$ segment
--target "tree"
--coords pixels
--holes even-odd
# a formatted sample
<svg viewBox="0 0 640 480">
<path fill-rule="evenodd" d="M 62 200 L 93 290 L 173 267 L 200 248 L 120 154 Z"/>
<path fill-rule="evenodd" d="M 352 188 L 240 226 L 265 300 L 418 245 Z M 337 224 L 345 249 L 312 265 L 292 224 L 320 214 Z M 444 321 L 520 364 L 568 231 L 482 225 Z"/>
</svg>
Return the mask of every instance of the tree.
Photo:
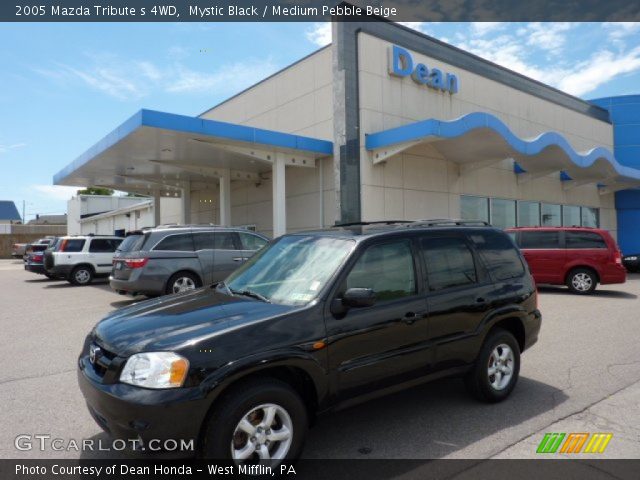
<svg viewBox="0 0 640 480">
<path fill-rule="evenodd" d="M 76 191 L 78 195 L 105 195 L 110 196 L 114 194 L 114 190 L 108 188 L 98 187 L 90 187 L 85 189 Z"/>
</svg>

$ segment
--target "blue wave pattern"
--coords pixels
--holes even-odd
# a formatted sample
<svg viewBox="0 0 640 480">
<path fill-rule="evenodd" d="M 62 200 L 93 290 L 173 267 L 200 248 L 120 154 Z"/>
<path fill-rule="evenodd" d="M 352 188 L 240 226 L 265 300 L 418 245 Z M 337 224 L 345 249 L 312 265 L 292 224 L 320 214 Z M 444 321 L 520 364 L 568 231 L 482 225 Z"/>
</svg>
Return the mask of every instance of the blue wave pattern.
<svg viewBox="0 0 640 480">
<path fill-rule="evenodd" d="M 616 160 L 613 154 L 608 148 L 598 147 L 586 152 L 578 152 L 570 144 L 563 135 L 556 132 L 546 132 L 531 140 L 521 138 L 512 132 L 509 127 L 497 117 L 491 114 L 483 112 L 474 112 L 450 121 L 430 119 L 375 133 L 366 135 L 366 150 L 374 150 L 401 143 L 415 141 L 432 136 L 448 139 L 456 138 L 477 129 L 489 129 L 500 135 L 505 142 L 516 152 L 522 155 L 533 156 L 538 154 L 548 148 L 555 147 L 561 149 L 569 160 L 577 166 L 584 168 L 591 167 L 597 160 L 605 160 L 611 165 L 618 175 L 640 181 L 640 170 L 622 165 Z"/>
</svg>

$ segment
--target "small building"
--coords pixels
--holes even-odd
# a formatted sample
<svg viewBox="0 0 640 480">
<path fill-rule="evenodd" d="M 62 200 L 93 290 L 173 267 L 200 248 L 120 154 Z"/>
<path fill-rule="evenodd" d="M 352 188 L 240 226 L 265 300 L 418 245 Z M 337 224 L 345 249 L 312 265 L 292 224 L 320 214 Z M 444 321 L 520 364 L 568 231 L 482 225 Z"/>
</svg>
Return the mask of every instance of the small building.
<svg viewBox="0 0 640 480">
<path fill-rule="evenodd" d="M 9 200 L 0 200 L 0 224 L 9 224 L 19 222 L 23 221 L 14 202 Z"/>
<path fill-rule="evenodd" d="M 67 225 L 67 214 L 51 215 L 44 215 L 36 214 L 36 218 L 33 219 L 26 223 L 29 225 Z"/>
</svg>

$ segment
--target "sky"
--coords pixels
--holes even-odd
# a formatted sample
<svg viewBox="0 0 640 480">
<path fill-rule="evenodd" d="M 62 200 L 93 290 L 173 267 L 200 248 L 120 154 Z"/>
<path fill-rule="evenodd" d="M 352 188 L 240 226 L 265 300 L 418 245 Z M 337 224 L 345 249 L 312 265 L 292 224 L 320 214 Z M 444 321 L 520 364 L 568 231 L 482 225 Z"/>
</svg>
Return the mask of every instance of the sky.
<svg viewBox="0 0 640 480">
<path fill-rule="evenodd" d="M 27 221 L 37 214 L 65 213 L 67 201 L 77 188 L 52 186 L 52 176 L 141 108 L 153 109 L 186 115 L 196 115 L 331 41 L 331 26 L 327 23 L 291 23 L 112 23 L 0 24 L 0 157 L 0 200 L 14 200 L 21 213 L 24 200 Z M 584 99 L 640 93 L 640 23 L 413 23 L 405 25 Z"/>
</svg>

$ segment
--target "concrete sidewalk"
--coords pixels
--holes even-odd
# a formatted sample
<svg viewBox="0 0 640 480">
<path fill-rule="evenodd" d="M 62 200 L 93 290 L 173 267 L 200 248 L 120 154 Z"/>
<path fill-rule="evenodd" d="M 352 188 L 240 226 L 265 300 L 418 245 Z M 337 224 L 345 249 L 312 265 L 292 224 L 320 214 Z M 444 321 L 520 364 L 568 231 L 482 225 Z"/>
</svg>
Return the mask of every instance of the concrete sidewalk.
<svg viewBox="0 0 640 480">
<path fill-rule="evenodd" d="M 602 459 L 640 459 L 640 381 L 624 388 L 579 412 L 564 418 L 542 429 L 491 457 L 498 459 L 545 458 L 557 458 L 568 457 L 575 459 L 597 458 Z M 596 454 L 536 454 L 536 450 L 546 432 L 563 433 L 577 432 L 592 433 L 612 433 L 613 435 L 604 453 Z"/>
</svg>

